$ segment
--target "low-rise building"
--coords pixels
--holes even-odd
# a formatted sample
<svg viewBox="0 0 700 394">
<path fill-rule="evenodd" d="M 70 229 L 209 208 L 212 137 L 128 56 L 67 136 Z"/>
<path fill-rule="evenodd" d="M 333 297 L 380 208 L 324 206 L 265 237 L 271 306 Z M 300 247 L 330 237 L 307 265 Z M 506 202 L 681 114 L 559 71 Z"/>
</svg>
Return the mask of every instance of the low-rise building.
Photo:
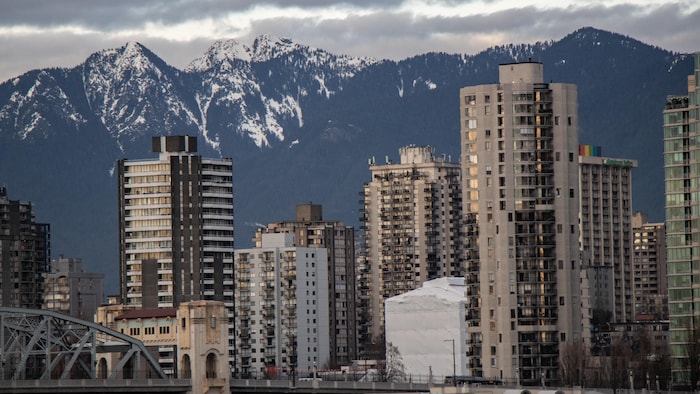
<svg viewBox="0 0 700 394">
<path fill-rule="evenodd" d="M 166 374 L 174 378 L 192 379 L 192 394 L 207 393 L 230 393 L 230 370 L 228 360 L 228 317 L 224 302 L 215 301 L 193 301 L 181 303 L 178 308 L 141 309 L 132 305 L 109 305 L 98 308 L 95 318 L 96 322 L 114 330 L 142 341 L 153 357 L 157 360 Z M 105 378 L 104 371 L 114 370 L 112 356 L 105 356 L 98 361 L 98 376 Z M 122 373 L 125 378 L 141 376 L 135 366 L 125 366 Z"/>
<path fill-rule="evenodd" d="M 453 375 L 462 376 L 467 374 L 465 355 L 471 351 L 466 344 L 466 312 L 465 281 L 462 276 L 452 278 L 440 278 L 425 282 L 417 289 L 385 300 L 385 320 L 387 348 L 390 344 L 396 347 L 402 358 L 406 375 L 411 377 L 413 382 L 427 381 L 431 375 L 436 383 L 443 381 L 444 377 Z"/>
</svg>

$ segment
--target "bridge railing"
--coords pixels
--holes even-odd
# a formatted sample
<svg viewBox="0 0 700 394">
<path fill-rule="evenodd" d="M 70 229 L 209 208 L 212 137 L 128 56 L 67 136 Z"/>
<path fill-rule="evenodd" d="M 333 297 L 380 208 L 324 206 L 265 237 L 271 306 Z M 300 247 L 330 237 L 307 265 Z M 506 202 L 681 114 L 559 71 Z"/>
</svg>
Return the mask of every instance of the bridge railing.
<svg viewBox="0 0 700 394">
<path fill-rule="evenodd" d="M 264 390 L 277 389 L 282 390 L 291 388 L 304 389 L 316 389 L 321 391 L 354 390 L 361 392 L 401 391 L 405 392 L 418 391 L 429 391 L 429 385 L 424 383 L 410 383 L 374 382 L 342 381 L 310 380 L 277 380 L 235 379 L 231 379 L 231 388 L 264 389 Z"/>
</svg>

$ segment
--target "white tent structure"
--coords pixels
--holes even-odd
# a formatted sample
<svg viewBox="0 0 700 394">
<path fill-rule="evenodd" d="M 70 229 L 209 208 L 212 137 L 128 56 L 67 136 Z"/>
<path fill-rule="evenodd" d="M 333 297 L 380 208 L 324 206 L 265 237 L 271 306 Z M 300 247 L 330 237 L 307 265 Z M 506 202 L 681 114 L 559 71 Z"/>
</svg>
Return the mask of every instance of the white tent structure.
<svg viewBox="0 0 700 394">
<path fill-rule="evenodd" d="M 432 383 L 441 383 L 445 376 L 458 375 L 468 375 L 466 363 L 465 296 L 465 280 L 461 277 L 441 278 L 423 283 L 421 288 L 385 300 L 385 319 L 386 341 L 397 347 L 402 358 L 406 374 L 413 382 L 428 381 L 430 375 L 433 379 Z"/>
</svg>

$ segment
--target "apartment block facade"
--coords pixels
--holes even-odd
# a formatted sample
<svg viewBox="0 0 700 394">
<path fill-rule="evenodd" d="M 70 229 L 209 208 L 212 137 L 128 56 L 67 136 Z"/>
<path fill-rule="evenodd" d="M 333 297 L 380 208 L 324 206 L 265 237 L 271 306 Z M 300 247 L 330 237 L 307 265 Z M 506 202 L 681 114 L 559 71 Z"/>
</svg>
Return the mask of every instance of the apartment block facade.
<svg viewBox="0 0 700 394">
<path fill-rule="evenodd" d="M 688 351 L 689 338 L 694 331 L 700 330 L 700 295 L 697 290 L 697 279 L 700 274 L 700 152 L 697 141 L 700 136 L 700 53 L 694 53 L 695 62 L 694 73 L 688 77 L 688 95 L 668 97 L 663 114 L 666 227 L 666 243 L 668 275 L 670 331 L 673 383 L 675 387 L 695 389 L 695 373 L 691 372 Z"/>
<path fill-rule="evenodd" d="M 633 273 L 634 321 L 668 321 L 668 297 L 666 251 L 665 223 L 649 223 L 646 215 L 637 211 L 632 217 L 633 245 Z"/>
<path fill-rule="evenodd" d="M 601 320 L 618 323 L 634 321 L 634 284 L 632 236 L 632 170 L 637 167 L 637 161 L 633 160 L 603 157 L 600 147 L 581 145 L 579 149 L 580 221 L 581 230 L 580 239 L 580 246 L 590 288 L 590 303 L 596 317 L 601 316 Z"/>
<path fill-rule="evenodd" d="M 44 276 L 48 270 L 48 266 L 50 259 L 50 224 L 37 223 L 35 219 L 33 204 L 28 201 L 10 200 L 7 194 L 7 190 L 4 186 L 0 186 L 0 276 L 0 306 L 36 309 L 41 309 L 43 304 Z"/>
<path fill-rule="evenodd" d="M 294 246 L 304 247 L 323 248 L 327 249 L 328 259 L 328 285 L 327 289 L 329 305 L 330 368 L 351 365 L 358 355 L 355 279 L 355 232 L 353 227 L 344 225 L 341 221 L 324 220 L 322 205 L 310 203 L 297 205 L 295 220 L 268 224 L 267 227 L 258 229 L 254 240 L 257 247 L 262 246 L 262 234 L 289 233 L 294 235 Z"/>
<path fill-rule="evenodd" d="M 228 308 L 230 321 L 229 339 L 233 344 L 233 255 L 234 229 L 232 169 L 232 159 L 210 159 L 197 155 L 197 138 L 188 136 L 161 136 L 152 138 L 153 152 L 158 154 L 158 158 L 141 160 L 119 160 L 118 165 L 120 268 L 121 275 L 120 292 L 123 303 L 148 309 L 178 306 L 182 302 L 205 300 L 223 301 Z"/>
<path fill-rule="evenodd" d="M 363 315 L 370 317 L 371 337 L 375 340 L 382 337 L 384 332 L 384 301 L 389 298 L 421 287 L 423 282 L 442 277 L 462 277 L 465 269 L 463 247 L 461 178 L 459 164 L 450 162 L 443 157 L 435 156 L 434 148 L 427 146 L 408 146 L 400 149 L 400 163 L 379 165 L 370 161 L 371 181 L 364 184 L 362 215 L 361 219 L 364 232 L 362 249 L 368 270 L 360 282 L 370 286 L 370 296 Z"/>
<path fill-rule="evenodd" d="M 560 350 L 568 342 L 585 341 L 588 310 L 581 295 L 581 268 L 578 246 L 579 233 L 578 216 L 579 193 L 578 174 L 578 106 L 576 85 L 560 83 L 544 83 L 542 63 L 526 62 L 499 65 L 499 83 L 464 87 L 460 90 L 461 158 L 466 234 L 467 265 L 466 270 L 467 367 L 468 375 L 508 379 L 528 386 L 557 384 Z"/>
<path fill-rule="evenodd" d="M 234 262 L 236 282 L 235 293 L 236 360 L 234 374 L 242 378 L 253 378 L 272 377 L 282 374 L 299 377 L 308 376 L 320 368 L 327 368 L 330 364 L 328 272 L 328 256 L 326 248 L 303 247 L 294 246 L 294 235 L 290 233 L 261 234 L 259 247 L 247 249 L 236 249 Z"/>
<path fill-rule="evenodd" d="M 44 296 L 43 309 L 50 310 L 66 314 L 83 320 L 92 321 L 96 310 L 103 302 L 104 294 L 103 290 L 104 284 L 104 273 L 97 273 L 85 272 L 80 259 L 61 256 L 58 260 L 51 261 L 49 270 L 45 275 Z"/>
</svg>

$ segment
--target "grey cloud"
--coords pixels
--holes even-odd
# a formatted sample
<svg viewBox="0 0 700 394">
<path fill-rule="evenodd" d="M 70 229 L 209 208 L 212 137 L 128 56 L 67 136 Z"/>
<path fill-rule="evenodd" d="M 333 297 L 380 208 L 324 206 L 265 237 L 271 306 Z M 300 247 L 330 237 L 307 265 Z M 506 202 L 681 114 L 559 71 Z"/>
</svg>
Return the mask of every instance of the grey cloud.
<svg viewBox="0 0 700 394">
<path fill-rule="evenodd" d="M 184 43 L 138 36 L 107 40 L 102 34 L 84 35 L 59 34 L 0 37 L 0 82 L 31 69 L 55 66 L 71 67 L 80 63 L 91 53 L 101 49 L 121 46 L 128 40 L 140 41 L 173 66 L 181 68 L 203 53 L 215 39 L 234 38 L 244 43 L 251 43 L 255 36 L 268 33 L 290 38 L 296 42 L 340 54 L 398 60 L 430 51 L 473 54 L 495 45 L 529 43 L 548 40 L 557 40 L 583 26 L 590 26 L 630 36 L 648 44 L 679 52 L 691 52 L 700 50 L 697 39 L 700 35 L 700 10 L 687 12 L 678 4 L 667 4 L 650 12 L 639 6 L 630 5 L 573 7 L 545 10 L 529 7 L 466 17 L 416 17 L 409 13 L 398 13 L 383 9 L 364 15 L 355 14 L 339 19 L 293 18 L 272 18 L 255 22 L 250 33 L 245 37 L 232 32 L 228 37 L 214 37 Z M 298 5 L 317 5 L 321 0 L 297 0 Z M 200 5 L 216 8 L 217 1 L 211 0 Z M 236 32 L 235 26 L 222 26 L 220 30 Z M 148 2 L 152 8 L 156 4 L 165 4 L 165 0 Z M 0 16 L 0 26 L 8 18 L 4 12 Z M 237 2 L 239 7 L 247 7 L 251 2 Z M 357 0 L 354 4 L 372 3 L 368 0 Z M 122 4 L 142 3 L 134 0 L 126 0 Z M 491 36 L 502 37 L 500 42 L 493 42 Z M 179 8 L 193 6 L 187 2 Z M 102 12 L 107 14 L 108 6 L 104 6 Z M 90 4 L 76 1 L 70 4 Z M 0 0 L 0 8 L 7 3 Z M 198 10 L 203 13 L 214 11 Z"/>
<path fill-rule="evenodd" d="M 254 25 L 251 36 L 271 32 L 283 36 L 290 37 L 296 41 L 338 53 L 379 58 L 399 59 L 430 51 L 473 53 L 484 50 L 487 46 L 512 43 L 533 43 L 537 41 L 557 40 L 581 27 L 590 26 L 630 36 L 643 42 L 674 51 L 689 52 L 698 50 L 697 38 L 700 34 L 700 11 L 685 13 L 683 8 L 677 4 L 669 4 L 650 13 L 640 6 L 631 5 L 572 7 L 561 9 L 540 10 L 535 7 L 527 7 L 486 14 L 463 17 L 415 17 L 405 13 L 378 12 L 368 15 L 352 15 L 346 18 L 320 21 L 305 19 L 276 18 L 258 22 Z M 502 35 L 504 41 L 499 43 L 484 42 L 486 35 Z"/>
<path fill-rule="evenodd" d="M 77 25 L 90 28 L 110 31 L 141 26 L 148 22 L 160 22 L 166 24 L 174 24 L 193 19 L 208 18 L 216 18 L 228 12 L 244 11 L 254 6 L 267 5 L 281 7 L 319 8 L 337 5 L 347 5 L 364 8 L 380 8 L 393 7 L 403 2 L 403 0 L 391 0 L 379 2 L 375 0 L 339 0 L 335 1 L 319 0 L 269 0 L 265 1 L 247 0 L 186 0 L 182 1 L 162 0 L 133 0 L 107 1 L 81 0 L 24 0 L 20 1 L 10 0 L 0 0 L 0 26 L 7 27 L 17 25 L 46 26 Z"/>
</svg>

